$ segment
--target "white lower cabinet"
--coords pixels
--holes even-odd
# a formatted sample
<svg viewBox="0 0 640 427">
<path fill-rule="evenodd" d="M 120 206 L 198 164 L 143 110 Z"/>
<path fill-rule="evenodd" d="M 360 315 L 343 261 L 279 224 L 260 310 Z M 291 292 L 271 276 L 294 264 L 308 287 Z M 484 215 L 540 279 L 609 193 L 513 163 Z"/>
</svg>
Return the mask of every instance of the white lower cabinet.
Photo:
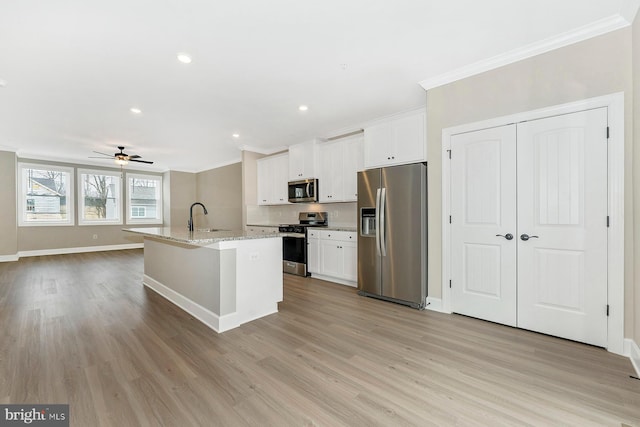
<svg viewBox="0 0 640 427">
<path fill-rule="evenodd" d="M 319 239 L 316 231 L 316 236 L 312 237 L 313 232 L 309 232 L 307 243 L 307 272 L 316 274 L 320 273 L 320 246 Z"/>
<path fill-rule="evenodd" d="M 308 240 L 308 271 L 323 279 L 352 286 L 356 286 L 357 276 L 357 236 L 355 232 L 327 230 L 315 230 L 309 231 Z"/>
</svg>

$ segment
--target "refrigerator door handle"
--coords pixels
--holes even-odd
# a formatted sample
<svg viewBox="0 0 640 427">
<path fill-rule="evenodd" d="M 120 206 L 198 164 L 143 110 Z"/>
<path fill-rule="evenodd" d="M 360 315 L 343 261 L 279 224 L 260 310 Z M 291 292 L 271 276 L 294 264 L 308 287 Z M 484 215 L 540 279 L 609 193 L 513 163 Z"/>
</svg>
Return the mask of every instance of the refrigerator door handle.
<svg viewBox="0 0 640 427">
<path fill-rule="evenodd" d="M 376 194 L 376 218 L 375 225 L 376 247 L 377 256 L 381 256 L 380 237 L 380 220 L 379 222 L 380 208 L 381 190 L 382 189 L 378 188 Z"/>
<path fill-rule="evenodd" d="M 382 256 L 386 256 L 386 226 L 385 222 L 386 200 L 386 188 L 382 188 L 381 192 L 380 211 L 380 216 L 379 214 L 380 222 L 380 242 L 379 246 L 382 253 Z"/>
</svg>

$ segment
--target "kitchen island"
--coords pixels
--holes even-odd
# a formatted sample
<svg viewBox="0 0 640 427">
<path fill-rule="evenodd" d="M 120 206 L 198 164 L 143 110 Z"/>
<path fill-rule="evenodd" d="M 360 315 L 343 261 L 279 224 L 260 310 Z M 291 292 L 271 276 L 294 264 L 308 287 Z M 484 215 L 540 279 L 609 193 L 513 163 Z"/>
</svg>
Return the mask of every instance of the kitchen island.
<svg viewBox="0 0 640 427">
<path fill-rule="evenodd" d="M 217 332 L 224 332 L 245 323 L 276 312 L 283 295 L 282 260 L 282 237 L 278 234 L 253 233 L 248 231 L 198 230 L 191 232 L 186 229 L 163 228 L 127 228 L 123 230 L 144 235 L 144 275 L 143 284 L 183 309 Z"/>
</svg>

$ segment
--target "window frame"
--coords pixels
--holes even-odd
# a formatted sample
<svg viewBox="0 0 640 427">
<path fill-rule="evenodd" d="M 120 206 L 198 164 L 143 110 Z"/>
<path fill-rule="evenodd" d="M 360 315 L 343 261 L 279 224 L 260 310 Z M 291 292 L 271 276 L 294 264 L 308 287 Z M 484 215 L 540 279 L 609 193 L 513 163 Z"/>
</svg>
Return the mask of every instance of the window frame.
<svg viewBox="0 0 640 427">
<path fill-rule="evenodd" d="M 122 173 L 119 171 L 95 169 L 79 168 L 77 170 L 77 186 L 78 198 L 77 196 L 78 222 L 78 226 L 112 225 L 123 225 L 123 215 L 122 211 L 123 203 L 123 184 Z M 116 202 L 115 212 L 117 212 L 117 219 L 84 219 L 84 210 L 85 206 L 84 193 L 84 187 L 82 179 L 82 175 L 103 175 L 118 178 L 119 184 L 116 189 L 117 193 L 116 198 L 115 196 Z"/>
<path fill-rule="evenodd" d="M 126 224 L 142 224 L 163 225 L 163 179 L 162 175 L 155 175 L 131 172 L 127 172 L 125 175 L 124 184 L 126 186 L 125 199 L 126 204 L 125 214 Z M 156 193 L 157 195 L 156 218 L 144 218 L 132 217 L 131 212 L 132 205 L 131 204 L 131 196 L 130 179 L 140 179 L 158 181 Z"/>
<path fill-rule="evenodd" d="M 31 163 L 18 161 L 17 168 L 18 201 L 17 205 L 18 213 L 18 227 L 59 226 L 75 226 L 75 207 L 74 198 L 75 194 L 74 185 L 74 168 L 65 166 L 43 163 Z M 27 212 L 27 185 L 24 174 L 25 169 L 49 170 L 64 173 L 67 177 L 66 200 L 67 220 L 27 220 L 25 215 Z"/>
</svg>

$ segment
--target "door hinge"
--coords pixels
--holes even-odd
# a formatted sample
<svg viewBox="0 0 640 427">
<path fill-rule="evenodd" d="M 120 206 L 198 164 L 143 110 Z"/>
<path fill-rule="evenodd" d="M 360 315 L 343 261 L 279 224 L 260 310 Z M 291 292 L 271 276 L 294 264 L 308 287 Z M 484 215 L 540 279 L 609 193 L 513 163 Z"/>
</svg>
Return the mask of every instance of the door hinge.
<svg viewBox="0 0 640 427">
<path fill-rule="evenodd" d="M 610 218 L 608 215 L 606 219 L 606 224 L 607 228 L 610 227 Z"/>
<path fill-rule="evenodd" d="M 449 286 L 451 289 L 452 285 L 452 280 L 449 280 Z"/>
<path fill-rule="evenodd" d="M 449 222 L 451 225 L 452 221 L 452 217 L 450 214 L 449 218 Z"/>
<path fill-rule="evenodd" d="M 451 151 L 452 151 L 450 148 L 448 151 L 447 149 L 449 159 L 453 158 L 452 157 Z"/>
<path fill-rule="evenodd" d="M 609 314 L 609 306 L 607 303 L 606 310 L 606 315 L 608 318 Z"/>
<path fill-rule="evenodd" d="M 610 129 L 607 125 L 606 132 L 606 138 L 609 139 L 610 135 Z"/>
</svg>

